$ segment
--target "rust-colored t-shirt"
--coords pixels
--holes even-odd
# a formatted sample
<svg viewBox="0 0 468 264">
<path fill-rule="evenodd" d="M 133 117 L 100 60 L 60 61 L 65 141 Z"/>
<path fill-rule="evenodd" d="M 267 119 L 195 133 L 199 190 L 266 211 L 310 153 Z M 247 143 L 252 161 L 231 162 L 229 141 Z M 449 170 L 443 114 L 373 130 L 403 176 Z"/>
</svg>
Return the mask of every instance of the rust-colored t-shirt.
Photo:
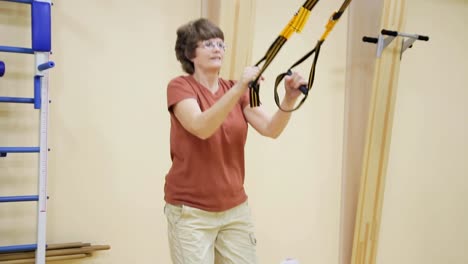
<svg viewBox="0 0 468 264">
<path fill-rule="evenodd" d="M 247 197 L 244 188 L 244 177 L 245 173 L 244 162 L 244 148 L 247 135 L 248 125 L 242 111 L 249 103 L 247 91 L 241 98 L 238 103 L 231 111 L 223 123 L 212 136 L 204 140 L 197 137 L 185 130 L 173 113 L 172 107 L 183 99 L 192 98 L 198 102 L 201 111 L 205 111 L 215 104 L 235 83 L 219 78 L 219 88 L 215 94 L 195 80 L 192 75 L 180 76 L 170 81 L 167 88 L 167 101 L 171 119 L 170 144 L 170 150 L 172 165 L 166 177 L 165 188 L 165 201 L 170 204 L 179 205 L 183 204 L 204 210 L 218 212 L 232 208 L 246 201 Z"/>
</svg>

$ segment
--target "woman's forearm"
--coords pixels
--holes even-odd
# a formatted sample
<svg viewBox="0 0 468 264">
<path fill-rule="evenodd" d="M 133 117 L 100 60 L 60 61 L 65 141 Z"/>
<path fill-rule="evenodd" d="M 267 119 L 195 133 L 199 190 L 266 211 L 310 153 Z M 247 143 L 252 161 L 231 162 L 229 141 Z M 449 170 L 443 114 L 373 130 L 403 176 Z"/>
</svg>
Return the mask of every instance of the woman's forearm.
<svg viewBox="0 0 468 264">
<path fill-rule="evenodd" d="M 240 87 L 240 84 L 236 84 L 217 102 L 211 107 L 205 111 L 200 113 L 196 117 L 192 119 L 191 126 L 193 133 L 198 137 L 202 139 L 208 138 L 215 133 L 215 131 L 219 128 L 233 108 L 238 102 L 240 98 L 243 94 L 246 88 Z"/>
<path fill-rule="evenodd" d="M 266 130 L 268 131 L 267 136 L 271 137 L 272 138 L 277 138 L 282 133 L 284 129 L 287 125 L 289 121 L 291 116 L 291 112 L 285 112 L 278 109 L 269 122 Z M 291 100 L 288 100 L 284 99 L 281 103 L 281 107 L 284 109 L 292 109 L 294 106 L 296 101 L 295 99 Z"/>
</svg>

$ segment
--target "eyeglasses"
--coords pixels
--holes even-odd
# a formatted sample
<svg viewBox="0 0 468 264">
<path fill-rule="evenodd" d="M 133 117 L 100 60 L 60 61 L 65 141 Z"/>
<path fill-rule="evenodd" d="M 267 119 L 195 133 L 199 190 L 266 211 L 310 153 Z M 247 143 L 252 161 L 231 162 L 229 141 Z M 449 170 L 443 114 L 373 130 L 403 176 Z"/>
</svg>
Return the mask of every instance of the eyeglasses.
<svg viewBox="0 0 468 264">
<path fill-rule="evenodd" d="M 226 45 L 223 41 L 205 40 L 206 41 L 202 41 L 202 47 L 204 47 L 206 49 L 212 50 L 216 47 L 224 51 L 226 49 Z"/>
</svg>

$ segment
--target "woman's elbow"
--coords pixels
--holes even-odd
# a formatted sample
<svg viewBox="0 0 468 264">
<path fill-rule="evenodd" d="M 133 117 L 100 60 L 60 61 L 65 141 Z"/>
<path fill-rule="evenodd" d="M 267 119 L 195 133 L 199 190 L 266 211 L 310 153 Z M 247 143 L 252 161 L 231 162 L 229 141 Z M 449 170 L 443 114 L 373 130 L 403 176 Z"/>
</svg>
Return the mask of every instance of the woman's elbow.
<svg viewBox="0 0 468 264">
<path fill-rule="evenodd" d="M 203 126 L 192 126 L 189 132 L 198 138 L 202 140 L 205 140 L 212 136 L 214 134 L 210 130 Z"/>
<path fill-rule="evenodd" d="M 260 133 L 261 135 L 272 139 L 276 139 L 281 135 L 281 131 L 275 131 L 265 130 Z"/>
<path fill-rule="evenodd" d="M 202 130 L 192 129 L 191 134 L 198 138 L 202 140 L 205 140 L 209 138 L 212 135 Z"/>
<path fill-rule="evenodd" d="M 205 140 L 211 137 L 212 135 L 213 134 L 204 133 L 200 133 L 196 135 L 199 139 L 204 140 Z"/>
<path fill-rule="evenodd" d="M 281 134 L 281 132 L 277 132 L 277 133 L 270 134 L 269 137 L 273 139 L 277 139 Z"/>
</svg>

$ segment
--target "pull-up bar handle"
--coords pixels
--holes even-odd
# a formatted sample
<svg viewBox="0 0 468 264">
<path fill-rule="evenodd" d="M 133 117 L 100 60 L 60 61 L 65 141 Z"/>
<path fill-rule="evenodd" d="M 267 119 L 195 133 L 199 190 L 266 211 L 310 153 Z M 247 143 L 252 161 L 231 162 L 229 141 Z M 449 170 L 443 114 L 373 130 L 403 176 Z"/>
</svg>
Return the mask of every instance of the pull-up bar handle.
<svg viewBox="0 0 468 264">
<path fill-rule="evenodd" d="M 418 40 L 427 41 L 429 41 L 429 37 L 428 36 L 424 36 L 420 35 L 418 36 Z"/>
<path fill-rule="evenodd" d="M 382 28 L 381 34 L 383 35 L 387 35 L 395 37 L 399 35 L 405 37 L 409 37 L 414 38 L 418 40 L 424 41 L 428 41 L 429 39 L 429 37 L 428 36 L 420 35 L 413 35 L 402 33 L 400 32 L 383 29 Z"/>
<path fill-rule="evenodd" d="M 398 36 L 398 32 L 397 31 L 393 31 L 384 29 L 382 29 L 381 34 L 384 35 L 394 36 L 394 37 Z"/>
<path fill-rule="evenodd" d="M 376 38 L 364 36 L 362 40 L 365 42 L 372 43 L 378 43 L 378 38 Z"/>
</svg>

